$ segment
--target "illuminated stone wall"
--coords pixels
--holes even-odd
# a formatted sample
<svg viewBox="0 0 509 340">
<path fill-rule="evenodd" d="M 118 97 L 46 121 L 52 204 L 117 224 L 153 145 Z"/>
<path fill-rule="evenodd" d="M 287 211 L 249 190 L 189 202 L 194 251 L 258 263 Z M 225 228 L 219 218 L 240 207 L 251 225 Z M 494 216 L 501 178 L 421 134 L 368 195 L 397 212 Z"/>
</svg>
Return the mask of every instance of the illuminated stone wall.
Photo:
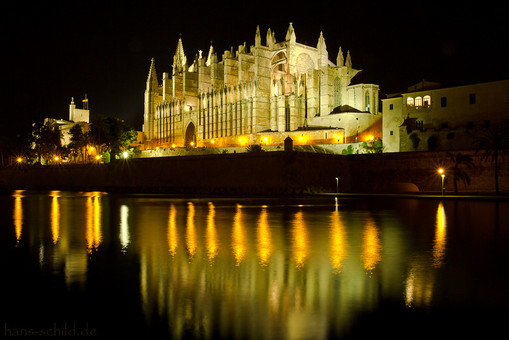
<svg viewBox="0 0 509 340">
<path fill-rule="evenodd" d="M 221 139 L 223 145 L 233 146 L 238 145 L 236 137 L 249 135 L 248 140 L 256 140 L 256 134 L 271 132 L 289 132 L 305 128 L 343 129 L 347 137 L 356 136 L 380 118 L 378 114 L 378 85 L 370 84 L 351 85 L 352 78 L 360 71 L 353 69 L 349 50 L 345 59 L 340 48 L 335 64 L 329 60 L 324 37 L 320 34 L 316 48 L 298 43 L 291 22 L 283 42 L 276 42 L 274 33 L 268 28 L 265 44 L 262 44 L 260 28 L 256 30 L 254 45 L 248 47 L 244 44 L 223 52 L 221 62 L 211 44 L 206 57 L 200 50 L 194 61 L 188 60 L 184 53 L 183 42 L 179 39 L 173 62 L 171 73 L 163 72 L 161 84 L 158 79 L 154 59 L 151 64 L 146 86 L 143 130 L 145 139 L 144 149 L 152 149 L 159 146 L 202 146 Z M 350 116 L 356 120 L 356 124 L 347 124 L 348 119 L 341 121 L 333 110 L 342 107 L 342 117 Z"/>
</svg>

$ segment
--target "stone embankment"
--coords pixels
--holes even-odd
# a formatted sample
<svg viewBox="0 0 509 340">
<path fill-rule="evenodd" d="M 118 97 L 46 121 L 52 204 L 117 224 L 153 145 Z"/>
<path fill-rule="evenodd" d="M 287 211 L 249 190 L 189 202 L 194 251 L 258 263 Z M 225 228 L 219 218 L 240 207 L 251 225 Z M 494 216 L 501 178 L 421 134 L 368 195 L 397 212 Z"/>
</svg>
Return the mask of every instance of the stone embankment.
<svg viewBox="0 0 509 340">
<path fill-rule="evenodd" d="M 65 190 L 96 190 L 116 192 L 142 192 L 180 194 L 274 195 L 331 192 L 360 193 L 427 192 L 441 192 L 441 179 L 437 172 L 438 167 L 446 168 L 445 186 L 448 193 L 453 191 L 452 167 L 445 152 L 430 152 L 342 155 L 279 151 L 273 152 L 149 158 L 124 160 L 109 164 L 60 165 L 52 166 L 15 167 L 0 169 L 0 189 Z M 479 156 L 474 156 L 475 169 L 467 171 L 472 183 L 467 186 L 459 180 L 458 187 L 460 193 L 493 193 L 495 189 L 493 170 L 489 163 L 481 162 Z M 509 172 L 503 163 L 499 170 L 500 192 L 509 192 Z"/>
</svg>

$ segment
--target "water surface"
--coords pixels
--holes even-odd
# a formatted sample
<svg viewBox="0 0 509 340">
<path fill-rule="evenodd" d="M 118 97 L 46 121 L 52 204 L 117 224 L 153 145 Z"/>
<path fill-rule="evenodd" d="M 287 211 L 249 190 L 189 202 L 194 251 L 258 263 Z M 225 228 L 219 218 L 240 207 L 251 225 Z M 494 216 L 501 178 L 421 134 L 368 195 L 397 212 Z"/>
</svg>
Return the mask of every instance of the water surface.
<svg viewBox="0 0 509 340">
<path fill-rule="evenodd" d="M 0 238 L 2 273 L 2 293 L 1 316 L 3 335 L 9 337 L 24 335 L 67 336 L 78 335 L 108 338 L 132 335 L 148 338 L 326 339 L 331 338 L 363 338 L 389 335 L 395 338 L 422 338 L 479 334 L 484 337 L 497 334 L 503 328 L 509 299 L 508 288 L 509 203 L 501 202 L 407 199 L 346 199 L 324 198 L 262 199 L 177 198 L 141 195 L 115 195 L 99 192 L 38 192 L 17 191 L 0 196 Z"/>
</svg>

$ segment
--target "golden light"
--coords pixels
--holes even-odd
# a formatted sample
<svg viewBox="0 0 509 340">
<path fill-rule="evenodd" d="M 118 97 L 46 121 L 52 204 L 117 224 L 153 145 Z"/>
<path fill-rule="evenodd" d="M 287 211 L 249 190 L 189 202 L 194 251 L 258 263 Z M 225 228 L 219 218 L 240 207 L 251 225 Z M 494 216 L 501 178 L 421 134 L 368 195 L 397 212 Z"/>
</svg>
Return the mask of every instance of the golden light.
<svg viewBox="0 0 509 340">
<path fill-rule="evenodd" d="M 260 259 L 260 263 L 263 267 L 267 265 L 271 255 L 273 247 L 270 226 L 268 220 L 267 206 L 262 206 L 262 210 L 259 217 L 257 228 L 257 239 L 258 255 Z"/>
<path fill-rule="evenodd" d="M 195 255 L 197 247 L 197 238 L 194 221 L 195 213 L 195 208 L 193 202 L 188 202 L 187 221 L 185 238 L 186 242 L 186 247 L 188 254 L 189 258 L 191 258 Z"/>
<path fill-rule="evenodd" d="M 341 219 L 340 212 L 336 210 L 332 213 L 331 217 L 330 234 L 330 244 L 329 257 L 335 272 L 339 273 L 341 269 L 343 262 L 347 256 L 347 245 L 346 241 L 347 239 L 347 235 L 344 224 L 343 224 Z"/>
<path fill-rule="evenodd" d="M 24 197 L 21 190 L 17 190 L 15 194 L 13 196 L 15 199 L 14 208 L 14 212 L 13 217 L 15 229 L 16 239 L 16 241 L 18 244 L 21 238 L 23 222 L 23 211 L 22 198 Z"/>
<path fill-rule="evenodd" d="M 193 146 L 196 144 L 193 142 L 191 142 L 190 145 Z"/>
<path fill-rule="evenodd" d="M 98 154 L 95 158 L 97 159 L 95 160 L 100 160 L 101 158 L 100 154 L 99 156 Z"/>
<path fill-rule="evenodd" d="M 20 157 L 18 157 L 17 160 L 18 163 L 22 163 L 23 159 Z"/>
<path fill-rule="evenodd" d="M 212 202 L 208 202 L 209 210 L 207 218 L 206 237 L 207 247 L 207 251 L 209 260 L 213 260 L 217 256 L 218 252 L 218 238 L 215 223 L 215 208 Z"/>
<path fill-rule="evenodd" d="M 370 141 L 373 141 L 374 140 L 374 136 L 370 136 L 368 137 Z"/>
<path fill-rule="evenodd" d="M 247 138 L 245 137 L 241 137 L 238 139 L 240 145 L 241 144 L 246 144 L 247 142 Z"/>
<path fill-rule="evenodd" d="M 214 144 L 215 142 L 215 140 L 211 140 L 211 143 Z"/>
<path fill-rule="evenodd" d="M 172 144 L 172 148 L 176 148 L 176 145 L 174 144 Z"/>
<path fill-rule="evenodd" d="M 86 230 L 85 237 L 87 245 L 87 252 L 90 254 L 99 247 L 102 241 L 101 210 L 101 201 L 100 203 L 101 194 L 96 192 L 91 192 L 86 194 L 87 198 L 86 207 Z"/>
<path fill-rule="evenodd" d="M 51 218 L 51 227 L 53 243 L 56 244 L 59 239 L 60 233 L 60 207 L 58 199 L 60 197 L 59 195 L 59 191 L 53 191 L 50 193 L 50 197 L 52 197 L 51 210 L 50 214 Z"/>
<path fill-rule="evenodd" d="M 56 157 L 55 155 L 54 160 L 58 162 L 60 158 L 57 156 Z"/>
<path fill-rule="evenodd" d="M 292 241 L 293 255 L 297 268 L 302 268 L 304 265 L 310 254 L 310 250 L 308 230 L 302 213 L 304 212 L 300 211 L 295 214 L 293 222 L 292 231 Z"/>
<path fill-rule="evenodd" d="M 236 262 L 236 266 L 240 266 L 240 265 L 244 258 L 246 254 L 247 242 L 247 237 L 245 227 L 243 223 L 242 210 L 242 206 L 239 204 L 237 204 L 237 208 L 234 217 L 233 227 L 232 234 L 232 242 L 233 254 L 235 258 Z"/>
<path fill-rule="evenodd" d="M 373 219 L 369 219 L 365 227 L 363 232 L 362 253 L 361 257 L 363 261 L 364 267 L 368 272 L 372 272 L 375 268 L 377 264 L 381 261 L 382 253 L 382 247 L 381 240 L 378 229 Z"/>
<path fill-rule="evenodd" d="M 175 256 L 178 245 L 178 234 L 176 220 L 177 210 L 174 205 L 175 204 L 171 204 L 170 209 L 168 223 L 168 241 L 169 251 L 172 256 Z"/>
<path fill-rule="evenodd" d="M 444 169 L 443 168 L 439 168 L 438 171 L 438 172 L 440 175 L 444 174 Z"/>
<path fill-rule="evenodd" d="M 433 266 L 436 268 L 440 267 L 444 261 L 446 246 L 446 238 L 447 222 L 446 215 L 443 203 L 440 202 L 437 210 L 436 217 L 435 232 L 435 236 L 433 244 L 433 252 L 432 250 L 433 258 Z"/>
</svg>

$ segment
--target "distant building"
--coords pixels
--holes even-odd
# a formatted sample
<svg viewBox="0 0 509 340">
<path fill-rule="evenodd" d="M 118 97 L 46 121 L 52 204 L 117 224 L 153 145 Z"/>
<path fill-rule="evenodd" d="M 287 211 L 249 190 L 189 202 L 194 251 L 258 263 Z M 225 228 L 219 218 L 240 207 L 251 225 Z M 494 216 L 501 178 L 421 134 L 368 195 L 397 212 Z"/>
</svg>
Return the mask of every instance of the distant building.
<svg viewBox="0 0 509 340">
<path fill-rule="evenodd" d="M 158 79 L 153 58 L 150 66 L 145 93 L 143 134 L 145 150 L 171 146 L 239 146 L 252 144 L 283 145 L 283 140 L 289 136 L 297 143 L 319 144 L 352 142 L 381 137 L 381 116 L 378 112 L 379 86 L 374 84 L 351 84 L 353 77 L 360 71 L 353 68 L 349 50 L 345 57 L 340 47 L 335 63 L 329 60 L 324 35 L 320 33 L 316 47 L 298 43 L 291 22 L 284 41 L 276 42 L 275 33 L 268 29 L 264 45 L 258 26 L 254 39 L 254 45 L 248 47 L 244 44 L 224 52 L 220 61 L 212 45 L 205 57 L 200 50 L 192 61 L 184 54 L 183 41 L 179 38 L 170 73 L 162 72 L 162 79 Z"/>
<path fill-rule="evenodd" d="M 439 83 L 423 81 L 409 88 L 407 92 L 388 95 L 386 99 L 382 99 L 383 110 L 383 134 L 384 152 L 439 150 L 468 149 L 473 148 L 473 142 L 476 135 L 482 128 L 505 121 L 509 119 L 509 80 L 498 81 L 446 88 L 441 88 Z"/>
<path fill-rule="evenodd" d="M 68 145 L 71 141 L 71 136 L 69 132 L 72 127 L 76 124 L 81 125 L 83 132 L 87 132 L 89 130 L 90 120 L 90 114 L 87 95 L 85 93 L 85 97 L 82 101 L 83 105 L 82 109 L 77 108 L 73 98 L 71 98 L 71 102 L 69 108 L 69 120 L 60 119 L 52 118 L 45 118 L 44 123 L 56 124 L 59 128 L 61 132 L 62 138 L 62 146 Z"/>
</svg>

